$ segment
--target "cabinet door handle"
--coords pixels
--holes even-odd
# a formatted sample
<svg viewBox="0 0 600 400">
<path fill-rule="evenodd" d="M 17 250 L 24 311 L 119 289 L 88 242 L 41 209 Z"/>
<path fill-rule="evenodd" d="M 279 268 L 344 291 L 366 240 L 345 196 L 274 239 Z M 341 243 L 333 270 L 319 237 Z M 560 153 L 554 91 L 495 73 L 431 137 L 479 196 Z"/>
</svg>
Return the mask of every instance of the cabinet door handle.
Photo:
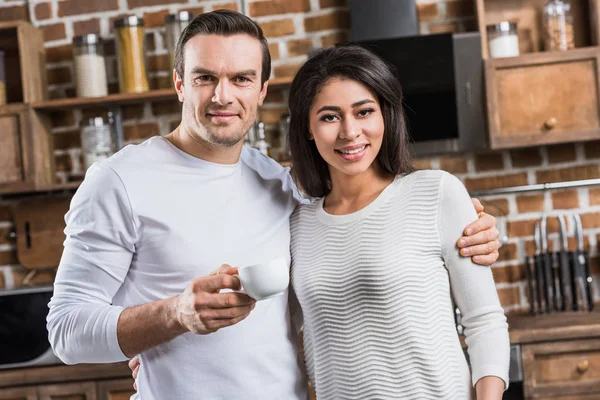
<svg viewBox="0 0 600 400">
<path fill-rule="evenodd" d="M 557 123 L 557 119 L 553 117 L 550 117 L 544 124 L 545 128 L 548 130 L 550 130 L 556 127 Z"/>
<path fill-rule="evenodd" d="M 589 368 L 589 361 L 587 360 L 581 360 L 577 365 L 577 371 L 582 374 L 586 372 Z"/>
</svg>

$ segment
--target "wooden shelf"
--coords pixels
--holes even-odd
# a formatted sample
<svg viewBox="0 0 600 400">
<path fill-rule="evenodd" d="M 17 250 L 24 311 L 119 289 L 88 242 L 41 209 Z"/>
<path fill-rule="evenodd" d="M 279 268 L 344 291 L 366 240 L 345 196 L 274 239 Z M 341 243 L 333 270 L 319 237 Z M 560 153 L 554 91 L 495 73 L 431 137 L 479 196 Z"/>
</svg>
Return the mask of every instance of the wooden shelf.
<svg viewBox="0 0 600 400">
<path fill-rule="evenodd" d="M 114 94 L 101 97 L 84 97 L 60 99 L 42 101 L 33 103 L 32 106 L 36 111 L 56 111 L 75 108 L 106 107 L 117 106 L 127 104 L 148 102 L 149 101 L 162 101 L 177 100 L 175 89 L 159 89 L 141 93 Z M 291 83 L 293 78 L 287 77 L 285 78 L 275 78 L 270 81 L 269 85 L 269 89 L 279 89 L 287 87 Z"/>
<path fill-rule="evenodd" d="M 60 184 L 51 184 L 38 186 L 36 187 L 30 184 L 23 184 L 18 187 L 12 186 L 6 189 L 0 188 L 0 196 L 8 197 L 14 195 L 35 194 L 49 192 L 72 191 L 77 189 L 81 183 L 79 180 L 75 182 L 71 182 Z"/>
</svg>

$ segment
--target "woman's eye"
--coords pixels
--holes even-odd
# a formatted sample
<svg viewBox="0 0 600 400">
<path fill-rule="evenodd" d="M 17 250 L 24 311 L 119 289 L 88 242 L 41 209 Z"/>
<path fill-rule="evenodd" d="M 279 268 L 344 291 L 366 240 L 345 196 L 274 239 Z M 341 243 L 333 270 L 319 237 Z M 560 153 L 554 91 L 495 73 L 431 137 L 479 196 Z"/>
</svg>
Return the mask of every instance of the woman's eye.
<svg viewBox="0 0 600 400">
<path fill-rule="evenodd" d="M 365 117 L 369 115 L 375 111 L 372 109 L 363 109 L 358 112 L 358 116 L 363 117 Z"/>
<path fill-rule="evenodd" d="M 332 122 L 336 120 L 337 118 L 337 116 L 332 114 L 327 114 L 329 115 L 324 115 L 321 119 L 322 121 L 327 122 Z"/>
</svg>

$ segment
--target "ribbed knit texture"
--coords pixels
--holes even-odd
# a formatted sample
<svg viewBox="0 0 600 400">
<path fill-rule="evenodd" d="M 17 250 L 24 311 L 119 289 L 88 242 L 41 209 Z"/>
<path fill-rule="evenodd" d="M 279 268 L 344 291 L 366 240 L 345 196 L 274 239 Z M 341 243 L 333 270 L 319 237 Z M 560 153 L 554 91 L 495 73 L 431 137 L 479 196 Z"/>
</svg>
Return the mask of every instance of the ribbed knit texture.
<svg viewBox="0 0 600 400">
<path fill-rule="evenodd" d="M 300 207 L 292 217 L 292 284 L 303 310 L 305 357 L 309 376 L 315 387 L 319 400 L 340 399 L 468 399 L 470 395 L 470 372 L 458 339 L 454 321 L 448 270 L 444 260 L 444 240 L 440 224 L 441 182 L 445 174 L 438 171 L 419 171 L 404 177 L 399 177 L 381 193 L 379 197 L 365 208 L 353 214 L 338 216 L 327 214 L 322 207 L 322 199 Z M 505 320 L 491 280 L 495 317 L 501 337 L 507 337 Z M 508 357 L 501 357 L 504 361 L 495 367 L 504 380 L 508 369 Z M 501 339 L 498 351 L 507 351 L 508 340 Z M 481 340 L 495 339 L 494 333 L 483 333 Z M 456 237 L 449 245 L 449 251 L 454 251 Z"/>
</svg>

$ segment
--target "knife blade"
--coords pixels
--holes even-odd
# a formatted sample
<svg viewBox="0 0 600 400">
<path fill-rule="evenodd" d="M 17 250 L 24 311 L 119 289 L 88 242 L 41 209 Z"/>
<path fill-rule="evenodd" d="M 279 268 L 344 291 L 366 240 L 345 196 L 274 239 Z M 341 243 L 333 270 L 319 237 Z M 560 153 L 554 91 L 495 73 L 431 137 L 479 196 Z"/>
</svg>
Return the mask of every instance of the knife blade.
<svg viewBox="0 0 600 400">
<path fill-rule="evenodd" d="M 547 304 L 546 309 L 549 313 L 555 310 L 557 295 L 554 291 L 554 280 L 553 267 L 548 249 L 547 234 L 547 216 L 544 214 L 541 219 L 540 228 L 540 232 L 542 247 L 542 253 L 541 255 L 546 287 L 546 300 Z"/>
<path fill-rule="evenodd" d="M 528 284 L 528 291 L 530 306 L 530 314 L 534 315 L 537 311 L 537 306 L 538 302 L 536 302 L 537 294 L 534 288 L 534 284 L 535 276 L 534 278 L 535 270 L 535 260 L 534 256 L 529 256 L 529 254 L 526 258 L 524 267 L 526 272 L 526 276 Z"/>
<path fill-rule="evenodd" d="M 574 214 L 573 216 L 575 223 L 575 234 L 577 242 L 577 247 L 574 258 L 577 269 L 577 284 L 582 298 L 581 305 L 581 309 L 586 310 L 592 310 L 594 305 L 593 298 L 593 283 L 591 275 L 588 255 L 584 248 L 584 244 L 582 223 L 579 214 Z"/>
<path fill-rule="evenodd" d="M 573 296 L 571 288 L 572 288 L 571 269 L 569 258 L 567 233 L 565 216 L 561 214 L 557 216 L 559 224 L 560 241 L 561 243 L 560 249 L 557 253 L 557 257 L 559 261 L 559 265 L 563 298 L 563 305 L 562 310 L 566 311 L 574 309 Z"/>
<path fill-rule="evenodd" d="M 545 281 L 544 276 L 544 270 L 542 262 L 541 247 L 541 238 L 540 225 L 537 220 L 534 225 L 534 231 L 535 253 L 534 257 L 535 265 L 536 287 L 537 298 L 538 304 L 538 313 L 542 313 L 546 312 L 548 303 L 547 302 L 547 298 Z"/>
</svg>

